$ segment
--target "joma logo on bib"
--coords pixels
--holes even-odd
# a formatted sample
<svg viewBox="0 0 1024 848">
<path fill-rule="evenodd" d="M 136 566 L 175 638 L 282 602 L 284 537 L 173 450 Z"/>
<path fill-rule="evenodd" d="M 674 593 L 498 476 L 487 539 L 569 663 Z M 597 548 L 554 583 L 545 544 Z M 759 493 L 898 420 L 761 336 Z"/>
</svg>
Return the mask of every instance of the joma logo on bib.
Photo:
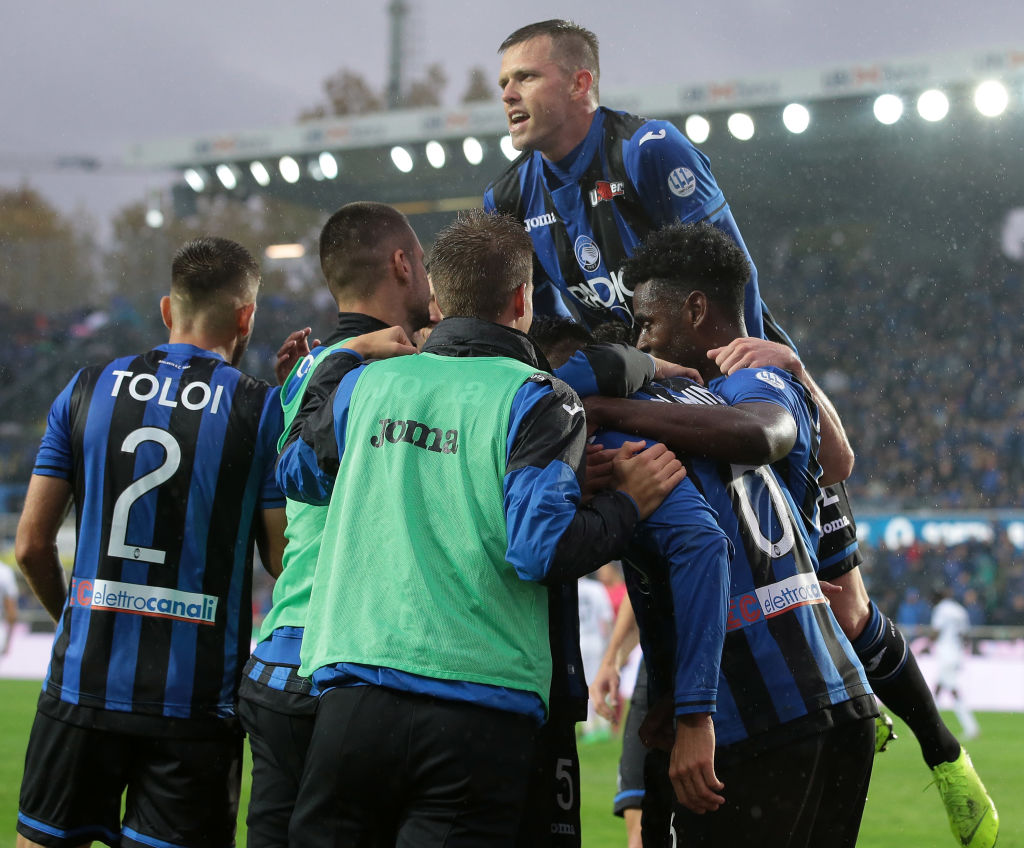
<svg viewBox="0 0 1024 848">
<path fill-rule="evenodd" d="M 380 448 L 388 444 L 405 443 L 426 450 L 448 454 L 456 454 L 458 449 L 458 429 L 450 429 L 445 431 L 411 419 L 403 420 L 379 419 L 380 432 L 369 440 L 372 447 Z"/>
</svg>

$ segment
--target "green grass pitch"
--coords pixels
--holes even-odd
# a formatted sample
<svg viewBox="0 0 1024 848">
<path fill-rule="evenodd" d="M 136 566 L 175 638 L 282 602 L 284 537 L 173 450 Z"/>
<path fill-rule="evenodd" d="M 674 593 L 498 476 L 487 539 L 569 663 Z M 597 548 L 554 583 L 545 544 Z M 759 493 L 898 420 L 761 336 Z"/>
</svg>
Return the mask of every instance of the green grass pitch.
<svg viewBox="0 0 1024 848">
<path fill-rule="evenodd" d="M 946 823 L 945 814 L 916 743 L 908 730 L 897 722 L 898 741 L 876 759 L 866 811 L 858 844 L 859 848 L 950 848 L 955 845 Z M 1024 713 L 985 713 L 978 715 L 983 734 L 969 745 L 969 751 L 999 810 L 1002 824 L 997 848 L 1024 848 Z M 14 847 L 18 791 L 27 739 L 39 686 L 37 681 L 4 681 L 0 681 L 0 788 L 0 809 L 6 828 L 0 839 L 0 848 Z M 583 843 L 586 848 L 623 848 L 625 842 L 623 822 L 609 813 L 614 792 L 619 739 L 581 746 L 583 815 Z M 243 783 L 243 812 L 247 799 L 248 768 Z M 237 843 L 244 846 L 244 811 Z M 946 719 L 955 733 L 959 729 L 954 717 L 947 715 Z"/>
</svg>

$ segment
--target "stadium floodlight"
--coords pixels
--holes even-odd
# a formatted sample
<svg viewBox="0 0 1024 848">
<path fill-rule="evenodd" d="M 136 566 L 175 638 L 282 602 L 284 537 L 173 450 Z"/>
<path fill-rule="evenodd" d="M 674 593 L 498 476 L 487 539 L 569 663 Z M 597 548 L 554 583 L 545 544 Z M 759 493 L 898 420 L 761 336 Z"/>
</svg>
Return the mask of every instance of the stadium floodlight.
<svg viewBox="0 0 1024 848">
<path fill-rule="evenodd" d="M 264 164 L 258 160 L 250 163 L 249 169 L 254 179 L 259 185 L 264 187 L 268 186 L 271 180 L 270 173 Z"/>
<path fill-rule="evenodd" d="M 414 165 L 412 157 L 408 150 L 401 146 L 396 146 L 391 149 L 390 154 L 392 161 L 397 169 L 404 173 L 412 172 Z"/>
<path fill-rule="evenodd" d="M 325 151 L 319 154 L 318 163 L 322 175 L 327 179 L 333 180 L 338 176 L 339 170 L 339 166 L 336 157 L 329 152 Z"/>
<path fill-rule="evenodd" d="M 234 168 L 227 164 L 218 164 L 215 170 L 217 176 L 224 188 L 230 191 L 236 188 L 238 183 L 238 176 Z"/>
<path fill-rule="evenodd" d="M 310 176 L 316 181 L 324 181 L 325 176 L 320 166 L 319 159 L 314 157 L 307 162 L 307 170 Z"/>
<path fill-rule="evenodd" d="M 472 165 L 478 165 L 483 161 L 484 153 L 484 148 L 480 141 L 474 137 L 470 136 L 463 139 L 463 152 L 467 161 Z"/>
<path fill-rule="evenodd" d="M 436 140 L 432 140 L 426 143 L 425 150 L 426 158 L 431 166 L 436 169 L 440 169 L 445 165 L 446 159 L 446 152 L 444 146 Z"/>
<path fill-rule="evenodd" d="M 950 104 L 947 96 L 941 91 L 937 89 L 929 89 L 920 95 L 917 102 L 917 109 L 920 116 L 927 121 L 934 122 L 941 120 L 948 114 Z"/>
<path fill-rule="evenodd" d="M 183 177 L 188 185 L 197 193 L 202 192 L 206 186 L 206 176 L 200 169 L 192 168 L 188 168 L 183 173 Z"/>
<path fill-rule="evenodd" d="M 1005 111 L 1009 103 L 1009 93 L 1006 87 L 1000 82 L 996 80 L 987 80 L 978 85 L 974 94 L 974 103 L 979 112 L 986 117 L 997 117 Z"/>
<path fill-rule="evenodd" d="M 689 116 L 686 120 L 684 126 L 685 132 L 687 136 L 693 143 L 700 144 L 706 141 L 710 135 L 711 124 L 705 117 L 695 114 Z"/>
<path fill-rule="evenodd" d="M 902 117 L 904 106 L 902 99 L 896 95 L 892 94 L 883 94 L 876 98 L 873 105 L 873 111 L 874 115 L 879 122 L 886 125 L 891 125 L 895 123 Z"/>
<path fill-rule="evenodd" d="M 794 134 L 799 134 L 804 132 L 808 128 L 810 121 L 810 114 L 807 108 L 801 104 L 797 103 L 791 103 L 784 108 L 782 116 L 783 123 L 787 130 Z"/>
<path fill-rule="evenodd" d="M 293 184 L 297 182 L 301 175 L 301 170 L 299 164 L 293 157 L 287 155 L 280 158 L 278 165 L 279 171 L 283 179 L 288 183 Z"/>
<path fill-rule="evenodd" d="M 738 112 L 733 114 L 728 118 L 727 125 L 730 132 L 737 140 L 746 141 L 753 137 L 755 129 L 753 120 L 749 115 L 745 113 Z"/>
<path fill-rule="evenodd" d="M 305 247 L 300 243 L 283 243 L 268 245 L 265 250 L 265 257 L 269 259 L 293 259 L 302 258 L 305 254 Z"/>
<path fill-rule="evenodd" d="M 509 161 L 513 161 L 520 155 L 520 151 L 516 150 L 509 135 L 503 135 L 499 143 L 501 151 Z"/>
<path fill-rule="evenodd" d="M 154 207 L 150 207 L 145 214 L 145 221 L 148 226 L 155 229 L 163 226 L 164 220 L 164 216 L 161 210 Z"/>
</svg>

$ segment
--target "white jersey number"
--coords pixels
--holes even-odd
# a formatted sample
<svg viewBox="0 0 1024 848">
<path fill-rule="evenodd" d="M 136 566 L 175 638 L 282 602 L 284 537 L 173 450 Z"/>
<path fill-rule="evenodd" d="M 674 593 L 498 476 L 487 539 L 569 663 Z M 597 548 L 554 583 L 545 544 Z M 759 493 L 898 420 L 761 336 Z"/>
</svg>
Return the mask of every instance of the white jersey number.
<svg viewBox="0 0 1024 848">
<path fill-rule="evenodd" d="M 118 497 L 114 506 L 107 555 L 114 557 L 159 564 L 165 563 L 166 551 L 159 550 L 126 544 L 129 514 L 134 502 L 172 477 L 181 463 L 181 448 L 169 432 L 153 427 L 142 427 L 128 434 L 121 446 L 122 451 L 133 454 L 142 442 L 155 442 L 165 449 L 165 458 L 158 467 L 134 481 Z"/>
<path fill-rule="evenodd" d="M 736 495 L 739 504 L 741 516 L 750 536 L 762 552 L 775 559 L 785 556 L 793 549 L 795 542 L 795 533 L 786 499 L 771 471 L 765 466 L 730 465 L 733 476 L 732 488 Z M 747 473 L 760 477 L 766 487 L 782 531 L 782 537 L 776 541 L 766 538 L 761 529 L 744 480 Z"/>
</svg>

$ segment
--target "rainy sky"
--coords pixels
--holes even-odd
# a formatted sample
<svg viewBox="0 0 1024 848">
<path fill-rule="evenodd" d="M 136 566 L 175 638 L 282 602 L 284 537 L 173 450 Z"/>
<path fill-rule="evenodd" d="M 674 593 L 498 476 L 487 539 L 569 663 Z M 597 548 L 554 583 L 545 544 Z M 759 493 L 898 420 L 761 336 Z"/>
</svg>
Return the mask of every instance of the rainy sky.
<svg viewBox="0 0 1024 848">
<path fill-rule="evenodd" d="M 389 0 L 204 2 L 141 3 L 136 0 L 91 0 L 87 3 L 14 2 L 6 2 L 0 36 L 0 185 L 11 187 L 28 180 L 64 211 L 84 210 L 100 222 L 125 204 L 143 198 L 147 188 L 166 187 L 170 175 L 126 173 L 109 166 L 90 174 L 55 169 L 56 158 L 89 155 L 114 164 L 132 142 L 285 125 L 321 98 L 321 81 L 341 67 L 352 68 L 382 90 L 388 75 Z M 662 81 L 699 82 L 765 75 L 780 71 L 993 48 L 1024 47 L 1024 3 L 880 0 L 835 5 L 813 0 L 731 0 L 717 3 L 641 2 L 520 0 L 516 3 L 465 2 L 461 0 L 408 0 L 406 77 L 417 77 L 431 63 L 440 63 L 448 74 L 445 103 L 455 105 L 473 66 L 482 66 L 497 78 L 496 47 L 509 32 L 526 23 L 555 16 L 570 18 L 595 31 L 601 40 L 602 92 L 608 106 L 615 89 Z"/>
</svg>

